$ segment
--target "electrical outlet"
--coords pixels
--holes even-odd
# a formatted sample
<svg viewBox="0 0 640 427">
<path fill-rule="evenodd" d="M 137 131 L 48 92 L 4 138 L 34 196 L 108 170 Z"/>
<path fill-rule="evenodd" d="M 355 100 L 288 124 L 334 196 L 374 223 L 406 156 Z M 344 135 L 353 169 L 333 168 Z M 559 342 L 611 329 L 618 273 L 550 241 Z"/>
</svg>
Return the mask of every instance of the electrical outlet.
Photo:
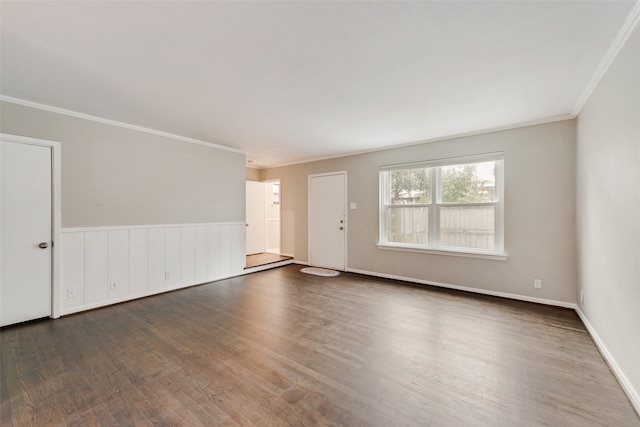
<svg viewBox="0 0 640 427">
<path fill-rule="evenodd" d="M 67 288 L 67 298 L 71 299 L 76 297 L 76 289 L 74 288 Z"/>
<path fill-rule="evenodd" d="M 540 289 L 542 286 L 542 280 L 540 279 L 534 279 L 534 288 Z"/>
<path fill-rule="evenodd" d="M 117 290 L 117 284 L 116 282 L 112 282 L 110 285 L 110 289 L 113 290 Z"/>
</svg>

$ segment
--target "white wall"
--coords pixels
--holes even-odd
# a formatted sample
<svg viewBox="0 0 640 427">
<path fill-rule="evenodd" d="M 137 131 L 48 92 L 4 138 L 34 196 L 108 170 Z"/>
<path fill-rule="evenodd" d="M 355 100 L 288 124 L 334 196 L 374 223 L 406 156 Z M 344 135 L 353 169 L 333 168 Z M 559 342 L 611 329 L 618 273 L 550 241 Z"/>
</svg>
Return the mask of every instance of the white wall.
<svg viewBox="0 0 640 427">
<path fill-rule="evenodd" d="M 245 154 L 190 143 L 112 125 L 5 102 L 0 102 L 0 126 L 3 133 L 13 134 L 57 141 L 61 142 L 62 196 L 62 227 L 72 227 L 232 222 L 245 220 Z"/>
<path fill-rule="evenodd" d="M 577 213 L 579 290 L 584 291 L 584 303 L 578 306 L 617 367 L 620 378 L 635 402 L 636 409 L 640 411 L 640 141 L 640 30 L 635 30 L 579 115 L 577 121 Z"/>
<path fill-rule="evenodd" d="M 357 202 L 357 210 L 348 210 L 348 268 L 357 270 L 466 287 L 479 290 L 543 299 L 570 305 L 575 303 L 576 287 L 575 234 L 575 120 L 565 121 L 412 146 L 322 161 L 262 170 L 262 180 L 280 178 L 282 187 L 281 206 L 281 252 L 295 255 L 296 260 L 307 261 L 307 175 L 344 170 L 348 173 L 348 202 Z M 508 254 L 508 261 L 503 261 L 381 250 L 376 247 L 378 236 L 378 175 L 380 166 L 415 161 L 485 153 L 503 151 L 505 155 L 505 249 Z M 542 289 L 533 289 L 533 278 L 543 279 Z"/>
</svg>

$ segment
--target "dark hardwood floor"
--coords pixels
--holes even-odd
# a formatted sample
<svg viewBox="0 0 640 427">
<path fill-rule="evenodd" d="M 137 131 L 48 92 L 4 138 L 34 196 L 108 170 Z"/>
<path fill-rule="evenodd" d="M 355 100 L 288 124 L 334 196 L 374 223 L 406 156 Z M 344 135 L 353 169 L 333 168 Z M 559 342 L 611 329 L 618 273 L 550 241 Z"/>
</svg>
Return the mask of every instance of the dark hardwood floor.
<svg viewBox="0 0 640 427">
<path fill-rule="evenodd" d="M 48 320 L 6 328 L 1 330 L 0 424 L 4 426 L 95 425 L 215 425 L 498 426 L 639 426 L 640 420 L 574 312 L 570 310 L 348 274 L 330 278 L 305 275 L 292 265 L 117 305 L 56 320 Z"/>
</svg>

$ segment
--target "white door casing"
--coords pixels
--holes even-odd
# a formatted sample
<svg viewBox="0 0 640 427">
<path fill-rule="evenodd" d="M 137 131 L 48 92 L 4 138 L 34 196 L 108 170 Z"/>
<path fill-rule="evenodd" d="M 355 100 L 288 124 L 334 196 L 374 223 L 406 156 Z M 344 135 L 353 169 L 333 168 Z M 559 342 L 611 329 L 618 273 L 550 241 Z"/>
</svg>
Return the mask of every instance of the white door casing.
<svg viewBox="0 0 640 427">
<path fill-rule="evenodd" d="M 253 254 L 265 252 L 265 187 L 264 183 L 255 181 L 246 181 L 246 254 Z"/>
<path fill-rule="evenodd" d="M 60 232 L 59 219 L 59 143 L 9 135 L 0 134 L 0 183 L 1 191 L 0 214 L 0 326 L 8 325 L 47 316 L 59 317 L 58 279 L 58 250 L 54 247 Z"/>
<path fill-rule="evenodd" d="M 346 203 L 347 175 L 345 171 L 325 174 L 309 175 L 308 234 L 309 241 L 308 245 L 309 249 L 308 259 L 310 265 L 344 271 L 346 267 L 346 234 L 347 230 Z"/>
</svg>

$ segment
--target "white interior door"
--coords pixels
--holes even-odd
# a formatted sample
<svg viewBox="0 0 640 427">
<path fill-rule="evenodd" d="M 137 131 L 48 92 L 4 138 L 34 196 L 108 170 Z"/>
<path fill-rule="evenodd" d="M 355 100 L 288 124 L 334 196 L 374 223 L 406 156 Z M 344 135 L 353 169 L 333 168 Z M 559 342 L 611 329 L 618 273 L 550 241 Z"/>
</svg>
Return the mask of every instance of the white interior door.
<svg viewBox="0 0 640 427">
<path fill-rule="evenodd" d="M 1 189 L 0 210 L 0 325 L 3 326 L 52 315 L 52 151 L 51 147 L 4 141 L 0 145 L 0 185 Z"/>
<path fill-rule="evenodd" d="M 280 254 L 280 180 L 265 182 L 265 251 L 269 253 Z"/>
<path fill-rule="evenodd" d="M 323 267 L 344 271 L 346 264 L 346 172 L 338 172 L 333 174 L 313 175 L 309 176 L 309 263 L 314 266 Z"/>
<path fill-rule="evenodd" d="M 253 254 L 265 252 L 265 187 L 264 183 L 255 181 L 246 181 L 246 254 Z"/>
</svg>

